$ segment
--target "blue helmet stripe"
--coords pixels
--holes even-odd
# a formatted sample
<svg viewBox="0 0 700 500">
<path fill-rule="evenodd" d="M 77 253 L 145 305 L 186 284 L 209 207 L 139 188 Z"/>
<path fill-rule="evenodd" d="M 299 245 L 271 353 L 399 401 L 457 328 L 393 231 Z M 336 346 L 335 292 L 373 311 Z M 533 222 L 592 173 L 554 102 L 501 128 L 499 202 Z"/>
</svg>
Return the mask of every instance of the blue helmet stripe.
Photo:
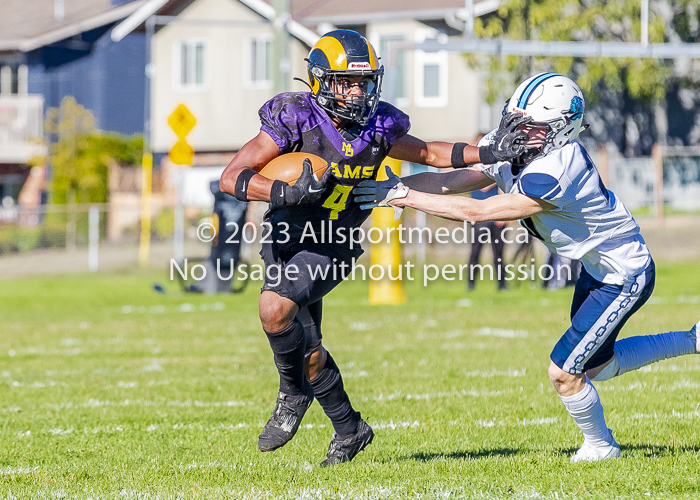
<svg viewBox="0 0 700 500">
<path fill-rule="evenodd" d="M 554 73 L 549 72 L 541 75 L 530 82 L 525 89 L 522 94 L 518 101 L 518 108 L 525 109 L 530 98 L 537 86 L 546 80 L 552 77 L 561 75 Z"/>
</svg>

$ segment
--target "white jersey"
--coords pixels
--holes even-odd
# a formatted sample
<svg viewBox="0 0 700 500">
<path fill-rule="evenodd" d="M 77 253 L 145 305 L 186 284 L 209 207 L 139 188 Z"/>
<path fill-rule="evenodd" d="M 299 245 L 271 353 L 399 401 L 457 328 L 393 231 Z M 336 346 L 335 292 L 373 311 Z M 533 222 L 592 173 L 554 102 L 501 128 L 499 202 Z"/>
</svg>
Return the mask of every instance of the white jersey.
<svg viewBox="0 0 700 500">
<path fill-rule="evenodd" d="M 485 175 L 495 180 L 501 190 L 506 193 L 522 194 L 545 201 L 555 207 L 519 221 L 531 234 L 542 241 L 551 252 L 571 259 L 580 260 L 588 273 L 595 279 L 604 283 L 621 285 L 644 269 L 651 258 L 645 243 L 639 232 L 639 226 L 621 201 L 603 185 L 597 170 L 583 146 L 574 141 L 533 160 L 518 172 L 514 173 L 510 161 L 480 167 Z M 483 138 L 479 145 L 486 145 L 493 132 Z"/>
</svg>

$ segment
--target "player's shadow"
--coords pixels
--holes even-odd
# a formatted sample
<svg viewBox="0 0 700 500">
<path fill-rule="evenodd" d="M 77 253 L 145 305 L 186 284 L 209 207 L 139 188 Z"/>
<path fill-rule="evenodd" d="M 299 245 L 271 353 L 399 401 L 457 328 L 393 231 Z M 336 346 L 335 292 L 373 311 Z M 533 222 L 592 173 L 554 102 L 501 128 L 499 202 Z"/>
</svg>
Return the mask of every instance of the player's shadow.
<svg viewBox="0 0 700 500">
<path fill-rule="evenodd" d="M 541 453 L 554 454 L 568 457 L 577 451 L 578 448 L 568 448 L 555 450 L 557 452 L 533 449 L 519 448 L 492 448 L 488 449 L 456 451 L 446 453 L 442 452 L 420 452 L 409 455 L 398 457 L 394 460 L 405 461 L 411 460 L 423 462 L 428 462 L 438 460 L 473 460 L 486 459 L 498 457 L 508 457 L 518 455 L 528 455 L 534 453 Z"/>
<path fill-rule="evenodd" d="M 620 447 L 624 457 L 626 452 L 633 453 L 638 456 L 641 453 L 643 457 L 648 458 L 662 456 L 672 456 L 689 453 L 697 454 L 700 450 L 700 445 L 690 446 L 673 446 L 663 445 L 641 444 L 622 444 Z"/>
<path fill-rule="evenodd" d="M 396 457 L 394 460 L 405 461 L 411 460 L 415 461 L 426 462 L 437 460 L 473 460 L 485 458 L 500 457 L 507 457 L 523 453 L 524 450 L 512 448 L 495 448 L 491 449 L 455 451 L 446 453 L 442 452 L 420 452 L 409 455 Z"/>
<path fill-rule="evenodd" d="M 577 451 L 579 447 L 570 447 L 556 450 L 544 450 L 516 448 L 499 448 L 475 450 L 470 450 L 447 452 L 421 452 L 395 457 L 390 461 L 411 461 L 428 462 L 438 460 L 475 460 L 499 457 L 508 457 L 516 455 L 543 454 L 570 457 Z M 700 445 L 694 446 L 668 446 L 637 444 L 621 445 L 623 456 L 633 454 L 637 456 L 641 453 L 643 457 L 648 458 L 662 456 L 671 456 L 689 453 L 697 454 L 700 450 Z"/>
</svg>

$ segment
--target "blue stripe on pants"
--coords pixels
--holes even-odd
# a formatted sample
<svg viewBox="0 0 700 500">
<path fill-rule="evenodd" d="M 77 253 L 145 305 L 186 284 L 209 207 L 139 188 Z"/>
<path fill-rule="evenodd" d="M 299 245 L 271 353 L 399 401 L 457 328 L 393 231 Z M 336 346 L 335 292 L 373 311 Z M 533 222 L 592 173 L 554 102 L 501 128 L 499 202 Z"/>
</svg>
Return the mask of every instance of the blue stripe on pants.
<svg viewBox="0 0 700 500">
<path fill-rule="evenodd" d="M 655 264 L 651 261 L 644 271 L 623 285 L 615 285 L 605 284 L 592 278 L 586 270 L 582 269 L 581 275 L 576 285 L 571 310 L 571 318 L 572 324 L 556 344 L 550 356 L 551 360 L 564 371 L 576 374 L 595 368 L 612 359 L 615 340 L 627 320 L 646 302 L 653 292 L 655 280 Z"/>
</svg>

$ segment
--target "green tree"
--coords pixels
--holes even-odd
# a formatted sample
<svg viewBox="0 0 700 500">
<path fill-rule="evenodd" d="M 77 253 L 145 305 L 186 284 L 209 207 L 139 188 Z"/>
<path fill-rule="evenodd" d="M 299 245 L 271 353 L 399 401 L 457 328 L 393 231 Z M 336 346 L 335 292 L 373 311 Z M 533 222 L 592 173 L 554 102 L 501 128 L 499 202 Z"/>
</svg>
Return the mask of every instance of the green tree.
<svg viewBox="0 0 700 500">
<path fill-rule="evenodd" d="M 475 29 L 477 36 L 484 38 L 506 37 L 513 40 L 621 42 L 640 42 L 641 32 L 641 0 L 614 0 L 603 2 L 580 0 L 507 0 L 500 6 L 496 15 L 476 20 Z M 504 58 L 493 57 L 472 59 L 475 63 L 483 65 L 485 61 L 500 74 L 505 70 L 512 84 L 537 71 L 552 70 L 567 74 L 573 74 L 582 90 L 593 99 L 597 97 L 595 84 L 602 81 L 609 87 L 618 90 L 628 89 L 632 97 L 648 100 L 664 97 L 664 81 L 670 74 L 668 64 L 654 59 L 614 58 L 532 57 L 509 56 Z M 662 16 L 650 13 L 649 36 L 650 43 L 660 43 L 664 41 L 666 22 Z M 492 87 L 489 97 L 493 99 L 499 87 Z M 500 80 L 491 80 L 490 84 Z"/>
<path fill-rule="evenodd" d="M 49 147 L 49 159 L 52 169 L 52 185 L 53 203 L 59 204 L 72 203 L 99 203 L 108 201 L 108 166 L 111 161 L 124 165 L 139 165 L 143 146 L 143 139 L 138 134 L 130 137 L 109 133 L 102 133 L 95 128 L 93 114 L 77 103 L 74 97 L 65 97 L 59 108 L 48 108 L 45 123 L 45 130 L 54 137 Z"/>
<path fill-rule="evenodd" d="M 655 118 L 657 131 L 663 136 L 667 132 L 664 101 L 668 82 L 673 73 L 673 62 L 647 58 L 641 59 L 629 58 L 521 57 L 471 56 L 467 59 L 472 65 L 487 70 L 487 102 L 494 103 L 502 94 L 502 89 L 513 90 L 518 82 L 535 73 L 542 71 L 555 71 L 572 77 L 582 89 L 589 105 L 594 105 L 605 98 L 604 93 L 611 91 L 622 95 L 622 100 L 638 101 L 650 109 Z M 494 15 L 475 21 L 475 33 L 482 38 L 504 37 L 514 40 L 623 42 L 641 42 L 641 0 L 614 0 L 604 1 L 582 0 L 505 0 Z M 652 2 L 649 18 L 649 43 L 667 42 L 670 23 L 661 13 L 666 2 Z M 608 116 L 613 121 L 625 123 L 634 118 L 634 110 L 622 111 L 623 117 Z M 687 4 L 697 4 L 697 0 L 681 0 Z"/>
</svg>

